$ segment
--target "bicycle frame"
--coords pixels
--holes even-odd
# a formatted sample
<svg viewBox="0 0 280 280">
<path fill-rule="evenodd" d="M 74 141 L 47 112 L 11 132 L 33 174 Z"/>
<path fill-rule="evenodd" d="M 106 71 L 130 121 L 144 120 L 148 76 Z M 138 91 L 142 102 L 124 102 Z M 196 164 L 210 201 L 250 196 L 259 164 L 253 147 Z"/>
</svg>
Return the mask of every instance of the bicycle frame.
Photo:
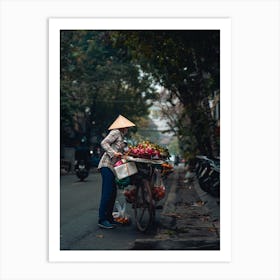
<svg viewBox="0 0 280 280">
<path fill-rule="evenodd" d="M 138 173 L 132 176 L 131 175 L 131 179 L 132 185 L 135 185 L 136 189 L 136 197 L 135 202 L 131 205 L 134 209 L 135 220 L 137 228 L 142 232 L 148 231 L 154 223 L 155 217 L 155 202 L 152 195 L 152 188 L 155 183 L 157 169 L 156 165 L 152 164 L 142 163 L 137 163 Z"/>
</svg>

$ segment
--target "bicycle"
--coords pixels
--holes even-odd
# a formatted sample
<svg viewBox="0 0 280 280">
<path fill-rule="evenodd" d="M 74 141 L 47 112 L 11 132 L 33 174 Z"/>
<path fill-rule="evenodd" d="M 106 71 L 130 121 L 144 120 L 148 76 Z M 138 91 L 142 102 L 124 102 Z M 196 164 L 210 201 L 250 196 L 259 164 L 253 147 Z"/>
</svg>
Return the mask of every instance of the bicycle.
<svg viewBox="0 0 280 280">
<path fill-rule="evenodd" d="M 134 208 L 134 215 L 137 229 L 142 232 L 146 232 L 153 226 L 155 221 L 156 205 L 153 195 L 152 191 L 158 179 L 161 174 L 161 164 L 165 162 L 161 160 L 150 160 L 139 158 L 130 158 L 129 156 L 126 160 L 135 162 L 138 170 L 138 172 L 130 177 L 131 185 L 135 185 L 135 198 L 132 204 L 132 208 Z"/>
</svg>

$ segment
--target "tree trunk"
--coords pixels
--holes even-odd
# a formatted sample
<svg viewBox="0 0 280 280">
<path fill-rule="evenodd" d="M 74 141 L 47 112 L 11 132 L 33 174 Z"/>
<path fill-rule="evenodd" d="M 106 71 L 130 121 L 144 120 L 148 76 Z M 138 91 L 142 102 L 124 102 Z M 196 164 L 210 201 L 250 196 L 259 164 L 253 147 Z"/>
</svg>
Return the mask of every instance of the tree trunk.
<svg viewBox="0 0 280 280">
<path fill-rule="evenodd" d="M 207 97 L 205 97 L 202 102 L 203 107 L 205 111 L 208 120 L 209 126 L 209 137 L 212 153 L 211 157 L 215 157 L 219 156 L 219 149 L 217 140 L 215 132 L 215 124 L 213 119 L 211 113 L 209 105 L 209 101 Z"/>
</svg>

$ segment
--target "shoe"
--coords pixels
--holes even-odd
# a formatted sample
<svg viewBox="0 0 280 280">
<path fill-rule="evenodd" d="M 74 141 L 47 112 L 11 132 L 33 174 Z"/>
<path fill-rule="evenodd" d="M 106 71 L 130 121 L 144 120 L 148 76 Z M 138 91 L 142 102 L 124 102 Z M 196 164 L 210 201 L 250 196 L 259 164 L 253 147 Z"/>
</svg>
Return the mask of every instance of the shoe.
<svg viewBox="0 0 280 280">
<path fill-rule="evenodd" d="M 106 220 L 102 221 L 100 221 L 99 220 L 98 225 L 100 228 L 109 229 L 113 229 L 114 227 L 115 226 L 108 221 Z"/>
<path fill-rule="evenodd" d="M 117 225 L 115 226 L 120 225 L 121 225 L 123 224 L 115 220 L 113 220 L 109 222 L 113 225 Z"/>
<path fill-rule="evenodd" d="M 108 217 L 106 218 L 109 223 L 113 225 L 117 225 L 121 223 L 118 223 L 113 217 L 113 216 L 110 217 Z"/>
</svg>

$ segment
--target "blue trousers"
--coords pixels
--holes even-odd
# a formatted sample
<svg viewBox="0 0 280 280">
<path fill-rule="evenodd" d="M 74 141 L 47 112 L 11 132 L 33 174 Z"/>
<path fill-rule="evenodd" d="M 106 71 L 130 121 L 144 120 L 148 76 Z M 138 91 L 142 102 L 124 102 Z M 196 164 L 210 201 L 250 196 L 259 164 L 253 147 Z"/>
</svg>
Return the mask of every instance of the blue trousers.
<svg viewBox="0 0 280 280">
<path fill-rule="evenodd" d="M 113 211 L 117 193 L 117 189 L 115 180 L 115 176 L 111 169 L 107 167 L 102 167 L 101 169 L 102 183 L 102 188 L 100 204 L 99 209 L 99 220 L 102 221 L 107 220 L 112 221 L 113 217 L 112 218 L 112 213 Z"/>
</svg>

